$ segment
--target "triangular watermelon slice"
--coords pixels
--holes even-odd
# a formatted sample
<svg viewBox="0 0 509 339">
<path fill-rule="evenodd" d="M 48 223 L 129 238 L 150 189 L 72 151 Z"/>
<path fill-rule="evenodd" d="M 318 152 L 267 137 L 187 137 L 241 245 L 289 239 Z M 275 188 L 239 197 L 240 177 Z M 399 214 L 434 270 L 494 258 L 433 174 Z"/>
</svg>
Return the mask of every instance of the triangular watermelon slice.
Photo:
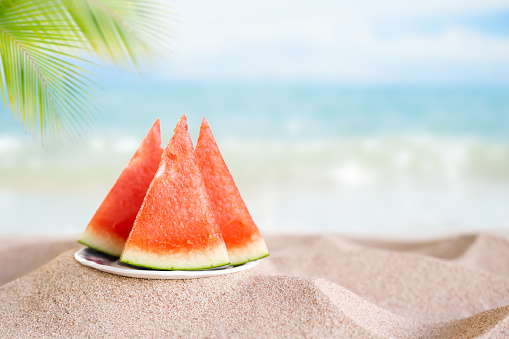
<svg viewBox="0 0 509 339">
<path fill-rule="evenodd" d="M 144 139 L 136 152 L 117 180 L 96 212 L 78 241 L 89 247 L 111 255 L 119 257 L 130 232 L 147 190 L 157 170 L 162 154 L 160 128 L 160 123 L 158 118 Z"/>
<path fill-rule="evenodd" d="M 228 254 L 219 227 L 216 222 L 206 191 L 204 183 L 194 157 L 193 146 L 187 128 L 186 116 L 182 116 L 175 129 L 174 134 L 163 154 L 159 168 L 148 190 L 120 259 L 124 263 L 148 268 L 168 270 L 196 270 L 221 266 L 229 264 Z"/>
<path fill-rule="evenodd" d="M 212 204 L 216 219 L 221 229 L 230 260 L 232 265 L 238 265 L 268 256 L 269 252 L 258 229 L 249 213 L 217 145 L 207 120 L 203 118 L 195 151 L 196 160 L 200 168 L 210 201 Z"/>
</svg>

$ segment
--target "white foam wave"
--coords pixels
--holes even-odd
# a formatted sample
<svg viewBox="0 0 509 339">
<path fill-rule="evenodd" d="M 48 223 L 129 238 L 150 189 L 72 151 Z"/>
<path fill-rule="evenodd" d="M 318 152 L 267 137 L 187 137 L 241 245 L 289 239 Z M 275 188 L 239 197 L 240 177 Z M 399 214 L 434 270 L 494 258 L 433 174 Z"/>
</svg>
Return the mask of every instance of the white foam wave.
<svg viewBox="0 0 509 339">
<path fill-rule="evenodd" d="M 434 138 L 426 136 L 403 136 L 397 137 L 339 140 L 317 140 L 306 142 L 289 142 L 265 140 L 252 141 L 230 140 L 220 144 L 223 153 L 235 171 L 241 176 L 245 173 L 263 176 L 278 176 L 284 181 L 301 178 L 310 181 L 328 182 L 351 187 L 362 187 L 372 185 L 383 185 L 388 182 L 409 181 L 438 185 L 481 180 L 509 183 L 509 142 L 495 142 L 483 140 L 444 138 Z"/>
<path fill-rule="evenodd" d="M 20 149 L 21 145 L 21 143 L 19 139 L 13 137 L 9 137 L 7 136 L 5 137 L 0 137 L 0 153 L 7 153 L 14 152 Z"/>
<path fill-rule="evenodd" d="M 134 153 L 138 147 L 141 140 L 137 140 L 133 138 L 121 138 L 119 139 L 114 141 L 114 147 L 115 151 L 122 153 Z"/>
<path fill-rule="evenodd" d="M 378 138 L 324 139 L 300 141 L 261 139 L 252 140 L 236 139 L 218 140 L 222 153 L 253 216 L 262 230 L 283 231 L 355 231 L 372 233 L 379 229 L 385 231 L 415 232 L 417 228 L 438 231 L 446 229 L 471 230 L 485 226 L 497 226 L 509 222 L 509 212 L 505 204 L 509 197 L 509 142 L 425 136 L 390 136 Z M 11 140 L 0 147 L 0 194 L 0 203 L 0 215 L 4 216 L 0 231 L 9 232 L 35 221 L 18 215 L 29 206 L 39 220 L 52 220 L 47 229 L 67 229 L 72 222 L 77 225 L 75 231 L 79 232 L 130 159 L 140 140 L 126 136 L 119 138 L 94 136 L 55 150 L 43 148 L 32 141 Z M 63 214 L 60 221 L 50 216 Z"/>
<path fill-rule="evenodd" d="M 438 183 L 468 181 L 474 179 L 504 182 L 509 182 L 509 142 L 498 142 L 483 140 L 452 138 L 442 138 L 427 136 L 391 136 L 382 138 L 337 139 L 333 140 L 318 139 L 306 141 L 259 139 L 255 140 L 233 139 L 217 140 L 228 164 L 241 181 L 255 181 L 257 176 L 276 179 L 283 181 L 301 180 L 313 183 L 319 181 L 354 187 L 382 184 L 388 181 L 424 181 Z M 84 173 L 91 171 L 96 174 L 99 166 L 107 173 L 109 168 L 116 169 L 124 167 L 138 146 L 140 140 L 133 137 L 109 138 L 94 136 L 56 150 L 46 150 L 31 140 L 23 141 L 9 137 L 0 138 L 0 168 L 14 174 L 18 168 L 21 174 L 29 167 L 53 171 L 57 175 L 66 169 Z"/>
<path fill-rule="evenodd" d="M 332 169 L 332 176 L 336 179 L 339 184 L 344 186 L 351 187 L 364 186 L 369 184 L 375 179 L 374 175 L 363 168 L 358 164 L 354 162 L 349 162 L 344 165 Z"/>
</svg>

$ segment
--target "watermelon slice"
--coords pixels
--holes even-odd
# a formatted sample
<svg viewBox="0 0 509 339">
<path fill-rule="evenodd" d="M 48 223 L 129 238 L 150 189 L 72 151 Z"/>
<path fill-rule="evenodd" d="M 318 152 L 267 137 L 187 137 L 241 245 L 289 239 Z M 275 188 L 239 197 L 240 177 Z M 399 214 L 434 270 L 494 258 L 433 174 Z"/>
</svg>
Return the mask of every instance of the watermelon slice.
<svg viewBox="0 0 509 339">
<path fill-rule="evenodd" d="M 175 129 L 174 134 L 163 154 L 159 168 L 149 188 L 121 256 L 121 261 L 131 265 L 164 270 L 196 270 L 221 266 L 229 264 L 227 250 L 220 230 L 215 220 L 202 177 L 195 161 L 193 147 L 187 128 L 186 116 L 182 116 Z"/>
<path fill-rule="evenodd" d="M 78 241 L 89 247 L 111 255 L 119 257 L 131 230 L 138 211 L 142 203 L 147 190 L 156 172 L 161 159 L 162 150 L 161 146 L 160 123 L 158 118 L 144 139 L 136 152 L 117 180 L 96 212 Z"/>
<path fill-rule="evenodd" d="M 228 252 L 231 264 L 236 265 L 266 257 L 270 254 L 258 229 L 249 213 L 217 145 L 207 120 L 203 118 L 195 151 L 196 160 L 202 174 L 209 198 L 212 204 L 216 219 L 221 229 Z"/>
</svg>

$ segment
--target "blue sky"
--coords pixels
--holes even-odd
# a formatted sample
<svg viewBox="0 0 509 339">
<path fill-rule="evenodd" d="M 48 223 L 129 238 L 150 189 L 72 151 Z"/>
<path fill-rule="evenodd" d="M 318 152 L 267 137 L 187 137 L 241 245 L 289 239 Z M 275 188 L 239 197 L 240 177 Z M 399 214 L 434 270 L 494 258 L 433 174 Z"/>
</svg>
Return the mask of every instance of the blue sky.
<svg viewBox="0 0 509 339">
<path fill-rule="evenodd" d="M 509 84 L 509 2 L 495 0 L 473 1 L 444 1 L 408 2 L 400 0 L 370 1 L 317 0 L 313 1 L 265 0 L 251 1 L 217 0 L 213 2 L 205 0 L 187 0 L 173 3 L 177 20 L 168 27 L 175 30 L 172 53 L 151 72 L 166 81 L 262 81 L 325 82 L 352 84 L 408 83 L 423 84 Z M 119 72 L 107 71 L 102 76 L 109 78 L 117 77 Z"/>
</svg>

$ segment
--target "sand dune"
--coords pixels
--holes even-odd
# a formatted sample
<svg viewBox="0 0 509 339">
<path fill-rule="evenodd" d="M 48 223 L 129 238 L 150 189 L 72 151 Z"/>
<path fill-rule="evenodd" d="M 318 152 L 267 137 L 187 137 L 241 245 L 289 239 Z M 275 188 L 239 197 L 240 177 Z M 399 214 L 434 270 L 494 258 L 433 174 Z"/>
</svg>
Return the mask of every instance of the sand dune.
<svg viewBox="0 0 509 339">
<path fill-rule="evenodd" d="M 85 336 L 226 337 L 337 337 L 380 338 L 453 337 L 460 338 L 483 337 L 503 337 L 509 335 L 509 242 L 506 238 L 487 234 L 468 235 L 434 241 L 408 243 L 353 239 L 331 234 L 315 235 L 279 235 L 265 237 L 272 254 L 252 270 L 226 276 L 189 280 L 147 280 L 119 277 L 82 266 L 74 260 L 75 242 L 49 239 L 37 245 L 26 243 L 7 246 L 0 244 L 0 254 L 11 253 L 9 261 L 0 259 L 2 282 L 13 278 L 16 271 L 19 278 L 0 287 L 0 337 Z M 49 262 L 29 273 L 36 263 L 26 258 L 38 253 L 37 263 Z M 55 258 L 55 252 L 71 248 Z"/>
</svg>

